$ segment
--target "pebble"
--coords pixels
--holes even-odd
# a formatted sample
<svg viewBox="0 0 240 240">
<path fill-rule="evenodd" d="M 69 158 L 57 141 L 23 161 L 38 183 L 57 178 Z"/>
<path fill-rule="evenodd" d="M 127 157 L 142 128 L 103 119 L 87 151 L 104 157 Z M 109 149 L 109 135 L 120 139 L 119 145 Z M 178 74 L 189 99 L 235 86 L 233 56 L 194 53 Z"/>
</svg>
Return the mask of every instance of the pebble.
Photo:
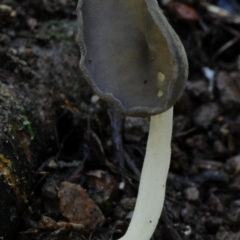
<svg viewBox="0 0 240 240">
<path fill-rule="evenodd" d="M 190 187 L 184 190 L 184 194 L 186 199 L 189 201 L 197 201 L 199 198 L 199 191 L 196 187 L 192 186 L 194 187 Z"/>
<path fill-rule="evenodd" d="M 67 182 L 62 182 L 58 193 L 60 209 L 62 216 L 72 223 L 83 224 L 84 228 L 90 230 L 94 230 L 99 227 L 103 224 L 105 220 L 103 215 L 100 209 L 88 195 L 84 189 L 80 185 Z"/>
<path fill-rule="evenodd" d="M 240 109 L 240 91 L 238 90 L 240 87 L 239 79 L 240 77 L 240 73 L 238 72 L 233 72 L 229 73 L 222 71 L 218 74 L 217 79 L 217 88 L 219 92 L 221 101 L 226 109 L 230 109 L 235 108 Z"/>
<path fill-rule="evenodd" d="M 240 155 L 237 155 L 228 159 L 225 165 L 225 169 L 228 173 L 233 174 L 235 174 L 239 172 L 240 170 Z"/>
<path fill-rule="evenodd" d="M 200 126 L 206 129 L 209 128 L 214 121 L 215 120 L 218 118 L 219 114 L 219 110 L 218 105 L 214 103 L 209 103 L 211 104 L 203 105 L 195 111 L 194 117 L 194 121 L 196 125 Z"/>
<path fill-rule="evenodd" d="M 205 102 L 209 101 L 210 97 L 210 95 L 208 89 L 207 83 L 203 80 L 199 80 L 194 82 L 189 82 L 186 87 L 190 94 L 197 98 L 203 102 Z"/>
</svg>

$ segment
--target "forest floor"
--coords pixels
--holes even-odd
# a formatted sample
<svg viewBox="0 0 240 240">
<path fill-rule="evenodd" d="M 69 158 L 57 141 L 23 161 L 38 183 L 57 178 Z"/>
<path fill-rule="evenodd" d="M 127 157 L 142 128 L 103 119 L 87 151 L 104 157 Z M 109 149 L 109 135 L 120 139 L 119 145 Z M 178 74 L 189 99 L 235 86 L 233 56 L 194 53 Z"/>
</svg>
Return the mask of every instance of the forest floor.
<svg viewBox="0 0 240 240">
<path fill-rule="evenodd" d="M 34 178 L 28 203 L 28 207 L 22 216 L 14 239 L 24 240 L 37 239 L 97 239 L 101 240 L 117 239 L 124 234 L 130 221 L 137 195 L 140 173 L 144 157 L 149 125 L 148 118 L 123 117 L 96 96 L 81 75 L 78 65 L 80 54 L 77 41 L 76 0 L 16 0 L 0 0 L 0 79 L 2 83 L 25 92 L 31 92 L 31 98 L 38 96 L 38 103 L 30 108 L 34 111 L 50 114 L 53 128 L 48 137 L 44 136 L 48 146 L 39 143 L 39 153 L 34 164 Z M 183 42 L 189 61 L 189 77 L 184 94 L 175 106 L 172 143 L 172 160 L 167 182 L 165 208 L 152 240 L 236 240 L 240 239 L 240 50 L 240 4 L 236 1 L 206 1 L 188 0 L 177 2 L 173 1 L 168 5 L 161 5 L 165 14 Z M 44 134 L 45 129 L 36 129 L 32 134 L 36 136 Z M 47 123 L 48 117 L 42 118 Z"/>
</svg>

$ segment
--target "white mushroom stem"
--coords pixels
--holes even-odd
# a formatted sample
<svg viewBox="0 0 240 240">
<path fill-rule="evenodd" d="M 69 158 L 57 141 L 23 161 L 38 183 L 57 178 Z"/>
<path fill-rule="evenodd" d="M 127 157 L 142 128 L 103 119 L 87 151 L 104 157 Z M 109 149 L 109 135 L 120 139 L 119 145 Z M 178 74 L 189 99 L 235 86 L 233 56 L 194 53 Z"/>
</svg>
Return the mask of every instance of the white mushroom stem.
<svg viewBox="0 0 240 240">
<path fill-rule="evenodd" d="M 164 202 L 165 196 L 166 182 L 169 169 L 171 153 L 172 120 L 173 118 L 173 107 L 165 112 L 151 117 L 149 134 L 145 158 L 142 171 L 137 201 L 133 215 L 130 224 L 126 233 L 120 240 L 149 240 L 154 232 L 161 214 Z"/>
</svg>

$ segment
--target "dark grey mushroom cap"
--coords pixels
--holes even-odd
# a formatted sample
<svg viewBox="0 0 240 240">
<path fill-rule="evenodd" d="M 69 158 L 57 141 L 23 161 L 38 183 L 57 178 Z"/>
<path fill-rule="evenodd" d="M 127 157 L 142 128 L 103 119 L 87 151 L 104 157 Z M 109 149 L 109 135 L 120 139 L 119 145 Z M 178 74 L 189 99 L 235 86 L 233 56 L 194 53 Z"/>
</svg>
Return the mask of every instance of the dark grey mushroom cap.
<svg viewBox="0 0 240 240">
<path fill-rule="evenodd" d="M 96 92 L 104 99 L 118 107 L 125 114 L 133 116 L 147 116 L 157 114 L 165 111 L 171 107 L 179 98 L 183 91 L 187 77 L 188 69 L 186 54 L 178 37 L 169 24 L 158 5 L 157 0 L 79 0 L 77 12 L 78 12 L 78 25 L 81 54 L 80 67 L 88 81 Z"/>
</svg>

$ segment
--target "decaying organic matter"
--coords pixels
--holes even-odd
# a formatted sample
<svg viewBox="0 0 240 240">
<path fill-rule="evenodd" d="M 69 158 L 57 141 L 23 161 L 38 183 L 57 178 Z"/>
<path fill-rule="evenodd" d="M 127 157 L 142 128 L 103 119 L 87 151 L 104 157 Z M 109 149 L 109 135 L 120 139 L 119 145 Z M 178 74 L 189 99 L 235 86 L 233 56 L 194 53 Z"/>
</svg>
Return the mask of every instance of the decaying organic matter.
<svg viewBox="0 0 240 240">
<path fill-rule="evenodd" d="M 30 136 L 24 131 L 18 131 L 23 124 L 24 118 L 21 114 L 21 110 L 18 105 L 17 99 L 15 93 L 6 85 L 0 82 L 0 197 L 0 235 L 5 239 L 11 239 L 17 227 L 22 213 L 28 202 L 28 197 L 32 180 L 32 156 L 29 148 L 30 142 Z"/>
</svg>

